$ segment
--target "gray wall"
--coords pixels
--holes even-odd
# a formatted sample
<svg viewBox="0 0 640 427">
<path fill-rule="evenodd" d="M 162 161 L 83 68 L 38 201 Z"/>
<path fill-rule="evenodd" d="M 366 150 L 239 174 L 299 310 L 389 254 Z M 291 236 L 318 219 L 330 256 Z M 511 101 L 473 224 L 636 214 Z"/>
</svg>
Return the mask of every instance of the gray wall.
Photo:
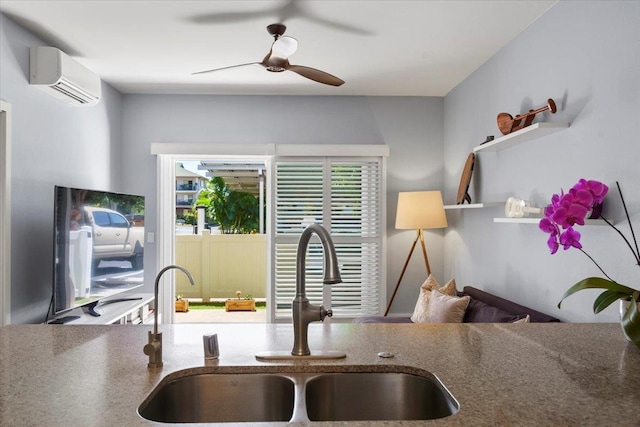
<svg viewBox="0 0 640 427">
<path fill-rule="evenodd" d="M 53 202 L 54 184 L 115 191 L 124 189 L 120 186 L 121 107 L 123 96 L 103 82 L 102 91 L 103 97 L 97 105 L 90 107 L 73 106 L 29 85 L 29 47 L 33 45 L 48 45 L 0 13 L 0 97 L 12 105 L 12 179 L 11 319 L 12 323 L 36 323 L 44 320 L 51 297 L 53 264 Z"/>
<path fill-rule="evenodd" d="M 580 178 L 600 180 L 613 187 L 620 182 L 636 231 L 640 234 L 640 139 L 640 2 L 572 2 L 557 4 L 445 97 L 444 177 L 446 194 L 450 202 L 455 199 L 462 166 L 469 152 L 489 135 L 501 136 L 495 123 L 498 112 L 518 113 L 544 105 L 547 98 L 555 98 L 560 111 L 554 115 L 539 115 L 538 120 L 570 122 L 570 129 L 496 153 L 480 153 L 471 191 L 474 201 L 503 201 L 510 195 L 528 199 L 535 205 L 545 207 L 553 193 L 568 189 Z M 555 306 L 567 288 L 582 278 L 601 275 L 588 258 L 576 250 L 563 251 L 551 256 L 546 245 L 546 235 L 533 225 L 493 224 L 493 217 L 504 216 L 503 208 L 449 212 L 450 227 L 445 234 L 445 277 L 456 277 L 459 286 L 474 285 L 570 321 L 615 321 L 618 315 L 613 307 L 596 317 L 590 310 L 597 291 L 583 292 L 569 298 L 559 311 Z M 580 227 L 584 248 L 616 281 L 639 288 L 640 272 L 624 242 L 608 227 Z M 617 192 L 612 190 L 605 203 L 605 214 L 616 221 L 621 230 L 628 231 Z"/>
<path fill-rule="evenodd" d="M 128 191 L 146 194 L 147 200 L 145 226 L 148 231 L 156 230 L 156 161 L 150 154 L 150 144 L 163 142 L 229 144 L 266 143 L 287 144 L 388 144 L 392 155 L 388 160 L 387 198 L 388 204 L 388 287 L 391 294 L 415 234 L 410 231 L 395 232 L 394 227 L 397 192 L 409 190 L 441 189 L 443 185 L 443 102 L 442 98 L 416 97 L 335 97 L 223 96 L 127 95 L 124 97 L 123 132 L 123 175 Z M 420 286 L 426 275 L 420 253 L 416 253 L 392 308 L 395 313 L 407 313 L 413 310 Z M 438 230 L 426 234 L 434 273 L 440 279 L 442 275 L 443 232 Z M 146 283 L 150 285 L 153 281 L 149 275 L 156 271 L 156 245 L 145 244 Z"/>
</svg>

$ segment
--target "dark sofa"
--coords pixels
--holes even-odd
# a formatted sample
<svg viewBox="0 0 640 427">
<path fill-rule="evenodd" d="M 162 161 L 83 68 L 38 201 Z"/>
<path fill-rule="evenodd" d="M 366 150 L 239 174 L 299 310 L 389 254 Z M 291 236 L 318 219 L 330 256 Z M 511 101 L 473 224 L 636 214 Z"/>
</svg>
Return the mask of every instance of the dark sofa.
<svg viewBox="0 0 640 427">
<path fill-rule="evenodd" d="M 462 296 L 468 295 L 471 298 L 463 319 L 463 323 L 510 323 L 530 315 L 530 322 L 561 322 L 556 318 L 473 287 L 467 286 L 457 295 Z M 354 319 L 354 323 L 412 323 L 409 317 L 366 316 Z"/>
</svg>

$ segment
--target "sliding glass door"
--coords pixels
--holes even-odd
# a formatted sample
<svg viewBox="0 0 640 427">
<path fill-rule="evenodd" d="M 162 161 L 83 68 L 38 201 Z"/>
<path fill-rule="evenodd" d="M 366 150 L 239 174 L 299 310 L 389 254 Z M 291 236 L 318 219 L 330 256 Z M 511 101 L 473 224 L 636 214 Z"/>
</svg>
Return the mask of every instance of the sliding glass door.
<svg viewBox="0 0 640 427">
<path fill-rule="evenodd" d="M 313 222 L 321 224 L 331 233 L 337 249 L 343 283 L 326 288 L 324 294 L 321 283 L 322 269 L 322 251 L 318 240 L 314 237 L 307 252 L 306 273 L 307 295 L 314 304 L 322 304 L 333 309 L 335 318 L 349 319 L 356 316 L 380 313 L 386 300 L 386 276 L 384 252 L 385 238 L 385 161 L 390 149 L 384 145 L 246 145 L 171 144 L 153 143 L 151 153 L 158 156 L 158 226 L 156 240 L 156 266 L 161 267 L 175 262 L 175 161 L 183 159 L 203 159 L 209 156 L 262 158 L 266 161 L 267 211 L 266 219 L 267 253 L 267 322 L 291 321 L 291 302 L 295 295 L 295 258 L 298 239 L 305 226 Z M 160 309 L 165 322 L 173 322 L 173 302 L 175 293 L 172 281 L 161 287 Z"/>
</svg>

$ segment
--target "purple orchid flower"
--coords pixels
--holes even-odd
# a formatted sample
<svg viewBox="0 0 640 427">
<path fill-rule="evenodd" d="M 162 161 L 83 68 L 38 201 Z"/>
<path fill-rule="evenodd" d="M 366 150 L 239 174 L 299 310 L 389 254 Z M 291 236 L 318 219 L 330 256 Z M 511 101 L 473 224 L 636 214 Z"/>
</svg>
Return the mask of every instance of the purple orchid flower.
<svg viewBox="0 0 640 427">
<path fill-rule="evenodd" d="M 559 228 L 549 217 L 545 217 L 541 219 L 539 224 L 539 228 L 543 231 L 550 234 L 547 244 L 552 254 L 556 253 L 559 247 L 558 237 L 559 233 Z"/>
<path fill-rule="evenodd" d="M 580 179 L 572 189 L 578 192 L 582 193 L 586 191 L 592 196 L 593 200 L 589 203 L 586 204 L 586 206 L 593 207 L 594 204 L 601 204 L 608 191 L 608 186 L 598 181 L 590 180 Z"/>
<path fill-rule="evenodd" d="M 581 236 L 580 233 L 575 230 L 571 227 L 568 227 L 559 237 L 559 241 L 563 246 L 564 250 L 568 250 L 569 248 L 574 247 L 578 249 L 583 248 L 579 241 Z"/>
<path fill-rule="evenodd" d="M 552 217 L 553 221 L 559 224 L 564 230 L 576 224 L 584 225 L 584 220 L 588 211 L 588 208 L 579 203 L 576 203 L 576 198 L 570 193 L 566 193 L 561 199 L 559 205 L 555 210 Z"/>
<path fill-rule="evenodd" d="M 581 179 L 566 193 L 562 189 L 559 194 L 552 194 L 551 203 L 544 209 L 544 216 L 539 223 L 539 228 L 546 233 L 550 234 L 547 243 L 552 255 L 556 253 L 561 244 L 565 251 L 572 247 L 581 249 L 580 234 L 573 227 L 577 225 L 584 225 L 588 213 L 595 205 L 601 204 L 608 191 L 608 187 L 600 181 Z"/>
<path fill-rule="evenodd" d="M 539 223 L 539 228 L 544 232 L 557 235 L 559 231 L 557 226 L 549 217 L 545 216 L 546 217 L 543 217 Z"/>
<path fill-rule="evenodd" d="M 591 208 L 598 204 L 601 204 L 608 191 L 608 187 L 604 184 L 598 181 L 581 179 L 569 192 L 574 195 L 577 202 L 580 203 L 588 208 Z"/>
<path fill-rule="evenodd" d="M 547 241 L 547 245 L 549 248 L 552 255 L 556 253 L 557 252 L 559 248 L 559 244 L 557 236 L 557 234 L 552 234 Z"/>
</svg>

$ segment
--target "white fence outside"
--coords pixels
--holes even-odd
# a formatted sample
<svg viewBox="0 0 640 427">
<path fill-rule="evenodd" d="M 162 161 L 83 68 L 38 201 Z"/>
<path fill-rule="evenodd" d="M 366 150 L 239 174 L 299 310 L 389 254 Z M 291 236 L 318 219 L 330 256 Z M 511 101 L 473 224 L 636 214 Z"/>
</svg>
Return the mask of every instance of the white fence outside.
<svg viewBox="0 0 640 427">
<path fill-rule="evenodd" d="M 267 257 L 267 245 L 266 234 L 211 234 L 205 229 L 202 235 L 176 235 L 176 263 L 188 269 L 196 282 L 195 286 L 191 286 L 187 278 L 183 275 L 176 275 L 176 294 L 184 298 L 201 298 L 204 302 L 214 298 L 235 298 L 237 291 L 241 291 L 244 297 L 250 295 L 254 298 L 266 298 Z"/>
</svg>

